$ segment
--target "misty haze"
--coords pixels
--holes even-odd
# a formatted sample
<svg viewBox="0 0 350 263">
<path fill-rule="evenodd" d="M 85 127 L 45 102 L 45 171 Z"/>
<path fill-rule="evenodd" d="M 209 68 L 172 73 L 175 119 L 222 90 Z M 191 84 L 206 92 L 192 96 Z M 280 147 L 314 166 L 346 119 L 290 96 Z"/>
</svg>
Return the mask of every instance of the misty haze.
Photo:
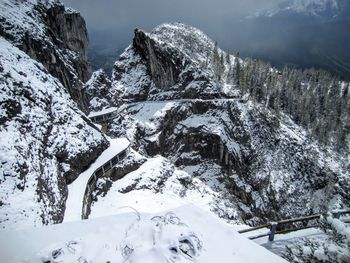
<svg viewBox="0 0 350 263">
<path fill-rule="evenodd" d="M 155 263 L 195 262 L 202 263 L 254 263 L 258 262 L 281 263 L 350 263 L 350 4 L 349 0 L 89 0 L 0 0 L 0 262 Z"/>
<path fill-rule="evenodd" d="M 180 22 L 194 26 L 205 32 L 225 50 L 234 54 L 238 52 L 244 57 L 263 59 L 280 68 L 287 65 L 299 68 L 321 68 L 329 70 L 335 74 L 346 79 L 350 79 L 350 36 L 348 32 L 350 25 L 350 12 L 349 5 L 344 0 L 345 6 L 339 12 L 331 9 L 319 14 L 313 10 L 308 10 L 304 12 L 285 12 L 282 7 L 289 1 L 271 0 L 202 1 L 198 0 L 187 1 L 183 0 L 177 1 L 122 1 L 104 0 L 100 1 L 66 0 L 66 4 L 77 9 L 85 16 L 90 37 L 89 55 L 95 69 L 101 67 L 110 73 L 114 61 L 129 44 L 133 36 L 133 29 L 137 27 L 150 31 L 157 25 L 167 22 Z M 282 12 L 270 16 L 268 12 L 280 8 Z"/>
</svg>

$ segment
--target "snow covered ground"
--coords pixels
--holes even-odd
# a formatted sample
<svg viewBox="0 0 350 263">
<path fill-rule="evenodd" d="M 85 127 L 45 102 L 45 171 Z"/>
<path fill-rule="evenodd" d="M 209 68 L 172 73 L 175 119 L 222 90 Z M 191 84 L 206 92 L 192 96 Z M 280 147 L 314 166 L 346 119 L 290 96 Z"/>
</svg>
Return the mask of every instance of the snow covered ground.
<svg viewBox="0 0 350 263">
<path fill-rule="evenodd" d="M 313 239 L 317 238 L 316 239 L 320 240 L 325 238 L 326 237 L 325 233 L 320 230 L 321 229 L 313 228 L 309 228 L 311 229 L 306 229 L 294 232 L 287 233 L 285 234 L 281 234 L 275 235 L 274 242 L 270 242 L 268 241 L 268 237 L 265 237 L 254 240 L 256 243 L 264 247 L 277 254 L 279 254 L 283 251 L 285 250 L 285 246 L 287 245 L 291 245 L 295 244 L 299 241 L 306 238 Z"/>
<path fill-rule="evenodd" d="M 104 197 L 99 197 L 97 202 L 91 207 L 91 211 L 90 218 L 113 215 L 124 211 L 119 207 L 131 206 L 141 212 L 155 213 L 192 203 L 199 207 L 209 211 L 209 203 L 213 201 L 213 197 L 214 193 L 200 181 L 195 179 L 192 179 L 188 173 L 178 170 L 163 157 L 158 156 L 150 159 L 137 170 L 128 174 L 123 178 L 114 183 L 111 188 Z M 178 180 L 187 180 L 191 179 L 192 183 L 197 185 L 197 189 L 185 190 Z M 158 193 L 157 185 L 162 184 L 162 191 Z M 125 192 L 131 186 L 134 190 Z"/>
<path fill-rule="evenodd" d="M 204 182 L 198 178 L 192 176 L 186 172 L 178 169 L 167 159 L 161 156 L 148 159 L 139 169 L 128 174 L 114 183 L 105 195 L 99 195 L 91 207 L 91 211 L 90 218 L 113 215 L 122 212 L 119 207 L 130 206 L 141 212 L 154 213 L 189 204 L 192 204 L 204 210 L 216 214 L 211 211 L 225 211 L 226 214 L 230 214 L 232 218 L 237 218 L 236 210 L 228 208 L 225 204 L 217 190 Z"/>
<path fill-rule="evenodd" d="M 110 139 L 110 144 L 109 148 L 105 150 L 93 164 L 85 171 L 72 183 L 68 187 L 68 197 L 66 203 L 66 208 L 65 213 L 64 222 L 79 220 L 81 219 L 82 208 L 85 190 L 88 181 L 95 170 L 119 153 L 126 149 L 129 145 L 129 141 L 125 138 L 118 138 L 116 139 Z"/>
<path fill-rule="evenodd" d="M 0 236 L 0 249 L 3 262 L 132 262 L 136 263 L 161 262 L 224 262 L 246 263 L 253 262 L 287 262 L 260 246 L 238 234 L 230 225 L 225 224 L 210 214 L 193 205 L 185 205 L 169 211 L 164 211 L 156 214 L 140 213 L 125 209 L 123 214 L 78 222 L 68 223 L 13 232 L 3 232 Z"/>
</svg>

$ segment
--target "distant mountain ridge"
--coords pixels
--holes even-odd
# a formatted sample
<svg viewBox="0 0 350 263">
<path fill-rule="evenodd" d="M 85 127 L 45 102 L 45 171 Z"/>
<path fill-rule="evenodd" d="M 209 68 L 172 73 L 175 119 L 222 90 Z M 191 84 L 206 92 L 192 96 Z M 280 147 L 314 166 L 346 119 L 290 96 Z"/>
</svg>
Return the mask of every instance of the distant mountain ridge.
<svg viewBox="0 0 350 263">
<path fill-rule="evenodd" d="M 276 8 L 262 11 L 257 14 L 257 16 L 261 16 L 270 17 L 281 15 L 288 13 L 293 13 L 305 15 L 319 18 L 328 19 L 337 19 L 341 17 L 346 8 L 349 4 L 348 1 L 342 0 L 289 0 L 281 2 Z"/>
<path fill-rule="evenodd" d="M 281 3 L 274 8 L 261 11 L 243 20 L 236 26 L 236 30 L 240 30 L 237 47 L 241 54 L 270 61 L 273 65 L 281 68 L 286 65 L 298 68 L 309 68 L 324 69 L 346 80 L 350 80 L 350 53 L 349 49 L 350 41 L 350 36 L 348 33 L 350 26 L 350 1 L 340 0 L 288 0 Z"/>
</svg>

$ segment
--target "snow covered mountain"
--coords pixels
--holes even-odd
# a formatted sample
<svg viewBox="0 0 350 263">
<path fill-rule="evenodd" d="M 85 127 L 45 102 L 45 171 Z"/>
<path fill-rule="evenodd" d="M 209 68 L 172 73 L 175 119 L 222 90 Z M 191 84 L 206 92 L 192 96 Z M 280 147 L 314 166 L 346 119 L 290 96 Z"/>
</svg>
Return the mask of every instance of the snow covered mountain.
<svg viewBox="0 0 350 263">
<path fill-rule="evenodd" d="M 0 171 L 0 226 L 7 229 L 62 222 L 67 194 L 67 184 L 74 180 L 109 144 L 105 137 L 78 108 L 79 85 L 84 81 L 85 67 L 84 46 L 79 46 L 79 41 L 66 41 L 74 34 L 79 39 L 79 31 L 65 31 L 67 27 L 82 19 L 76 12 L 65 10 L 62 5 L 50 2 L 46 5 L 32 1 L 2 1 L 0 9 L 0 87 L 1 91 L 0 102 L 0 125 L 1 129 L 0 152 L 1 160 Z M 68 19 L 72 24 L 65 24 Z M 84 29 L 80 35 L 87 33 Z"/>
<path fill-rule="evenodd" d="M 337 19 L 343 13 L 345 9 L 348 5 L 348 1 L 344 0 L 288 0 L 278 4 L 277 8 L 272 9 L 263 11 L 258 13 L 257 16 L 265 16 L 270 17 L 294 13 L 304 15 L 316 17 L 324 19 Z"/>
<path fill-rule="evenodd" d="M 77 12 L 67 8 L 57 1 L 28 1 L 4 0 L 0 10 L 0 170 L 0 226 L 6 230 L 57 223 L 78 219 L 114 215 L 118 224 L 107 218 L 86 223 L 78 222 L 34 230 L 10 232 L 0 239 L 1 243 L 7 243 L 7 237 L 21 246 L 24 238 L 32 237 L 40 242 L 24 246 L 26 250 L 14 255 L 10 248 L 5 258 L 31 261 L 70 260 L 102 260 L 95 255 L 103 251 L 103 260 L 118 259 L 127 262 L 190 262 L 196 259 L 200 262 L 256 261 L 255 255 L 241 252 L 256 249 L 266 261 L 284 262 L 244 239 L 242 248 L 220 246 L 220 258 L 216 253 L 218 240 L 241 243 L 239 235 L 232 236 L 227 223 L 255 224 L 290 217 L 349 207 L 350 178 L 349 159 L 349 84 L 315 71 L 300 72 L 287 69 L 281 72 L 261 62 L 241 59 L 226 53 L 200 30 L 180 23 L 162 24 L 149 33 L 136 28 L 132 43 L 115 63 L 112 78 L 100 69 L 90 77 L 86 54 L 87 37 L 84 19 Z M 132 208 L 139 219 L 132 223 L 133 214 L 116 215 L 126 207 Z M 208 224 L 216 227 L 214 240 L 204 226 Z M 93 112 L 95 125 L 83 112 Z M 98 112 L 110 114 L 99 119 Z M 31 256 L 24 251 L 40 253 Z"/>
<path fill-rule="evenodd" d="M 159 25 L 150 34 L 136 28 L 133 42 L 115 64 L 110 86 L 103 85 L 103 96 L 91 99 L 90 108 L 95 111 L 104 107 L 119 106 L 113 118 L 103 122 L 104 130 L 112 137 L 127 137 L 136 151 L 116 166 L 114 176 L 101 178 L 91 195 L 90 218 L 115 214 L 124 205 L 133 207 L 139 211 L 157 213 L 166 209 L 172 209 L 180 204 L 192 203 L 223 218 L 229 222 L 252 224 L 349 207 L 350 201 L 348 194 L 350 188 L 348 151 L 339 152 L 312 139 L 309 132 L 298 125 L 287 114 L 279 113 L 267 106 L 273 99 L 272 93 L 266 93 L 258 87 L 271 88 L 275 84 L 279 93 L 290 92 L 282 90 L 284 74 L 274 69 L 264 67 L 249 60 L 245 62 L 220 50 L 213 41 L 198 29 L 178 23 Z M 110 79 L 102 81 L 104 75 L 101 71 L 96 73 L 86 86 L 90 93 L 98 94 L 101 83 L 109 83 Z M 289 84 L 299 87 L 314 86 L 311 78 L 300 80 L 289 75 Z M 261 83 L 254 78 L 261 74 L 263 81 L 275 78 L 275 82 Z M 265 103 L 259 103 L 257 97 L 269 97 Z M 349 83 L 342 83 L 342 90 L 349 89 Z M 292 77 L 304 82 L 292 84 Z M 247 88 L 237 88 L 246 82 L 250 83 Z M 251 75 L 247 72 L 253 68 L 259 68 Z M 348 132 L 345 144 L 349 144 Z M 264 69 L 268 75 L 264 78 Z"/>
<path fill-rule="evenodd" d="M 211 188 L 218 203 L 212 202 L 212 209 L 217 211 L 223 217 L 251 223 L 255 223 L 279 217 L 288 217 L 322 210 L 326 200 L 331 201 L 325 206 L 336 207 L 349 206 L 349 199 L 347 193 L 349 186 L 347 163 L 348 157 L 336 153 L 326 154 L 328 150 L 310 139 L 307 132 L 298 126 L 286 114 L 277 118 L 273 112 L 247 98 L 243 98 L 241 93 L 230 81 L 232 66 L 238 60 L 215 47 L 215 43 L 199 30 L 179 23 L 160 25 L 150 33 L 137 29 L 132 44 L 115 64 L 111 88 L 102 99 L 117 100 L 121 106 L 116 117 L 107 123 L 106 128 L 108 135 L 116 137 L 126 136 L 132 143 L 134 149 L 147 156 L 161 155 L 189 174 L 191 178 L 197 178 Z M 162 191 L 154 179 L 155 185 L 145 187 L 158 191 Z M 98 89 L 98 85 L 91 85 L 88 90 Z M 213 50 L 222 64 L 218 66 Z M 336 193 L 329 200 L 329 191 Z M 219 71 L 221 75 L 220 79 L 215 76 Z M 129 190 L 134 184 L 130 182 Z"/>
</svg>

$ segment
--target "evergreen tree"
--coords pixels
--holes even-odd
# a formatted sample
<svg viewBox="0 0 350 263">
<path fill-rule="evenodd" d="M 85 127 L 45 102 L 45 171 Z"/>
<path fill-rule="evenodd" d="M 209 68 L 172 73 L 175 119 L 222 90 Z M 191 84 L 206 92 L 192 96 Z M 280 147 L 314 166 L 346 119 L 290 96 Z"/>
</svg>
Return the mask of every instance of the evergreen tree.
<svg viewBox="0 0 350 263">
<path fill-rule="evenodd" d="M 213 66 L 214 74 L 216 78 L 216 80 L 220 81 L 221 77 L 221 60 L 220 56 L 217 42 L 215 42 L 214 48 L 212 54 L 213 52 L 213 57 L 212 62 Z"/>
<path fill-rule="evenodd" d="M 347 145 L 346 141 L 350 133 L 350 84 L 342 82 L 331 76 L 328 72 L 313 69 L 309 69 L 302 71 L 294 68 L 284 67 L 282 71 L 272 69 L 270 64 L 248 58 L 242 63 L 238 52 L 235 57 L 233 67 L 229 69 L 229 76 L 233 79 L 227 78 L 229 80 L 244 93 L 248 93 L 257 101 L 274 110 L 278 116 L 281 111 L 287 114 L 298 124 L 301 125 L 323 144 L 332 144 L 333 148 L 339 150 L 346 149 Z M 219 54 L 214 52 L 216 58 L 219 59 Z M 217 69 L 218 74 L 224 70 Z M 219 60 L 224 61 L 222 55 Z"/>
<path fill-rule="evenodd" d="M 235 57 L 234 66 L 234 75 L 233 80 L 234 78 L 234 84 L 239 87 L 240 85 L 241 69 L 240 62 L 239 53 L 238 51 Z"/>
</svg>

